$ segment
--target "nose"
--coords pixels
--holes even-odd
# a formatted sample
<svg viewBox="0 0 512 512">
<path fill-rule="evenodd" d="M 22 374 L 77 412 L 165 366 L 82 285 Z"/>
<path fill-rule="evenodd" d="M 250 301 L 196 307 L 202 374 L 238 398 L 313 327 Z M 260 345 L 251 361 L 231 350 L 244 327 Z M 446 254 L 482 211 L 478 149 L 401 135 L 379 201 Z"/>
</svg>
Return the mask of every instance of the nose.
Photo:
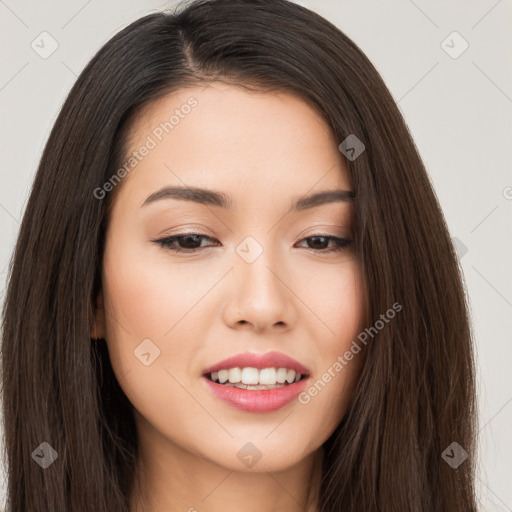
<svg viewBox="0 0 512 512">
<path fill-rule="evenodd" d="M 269 251 L 264 251 L 256 261 L 249 263 L 240 258 L 235 263 L 231 276 L 232 291 L 227 304 L 223 312 L 224 321 L 229 327 L 237 329 L 244 328 L 250 328 L 257 332 L 261 332 L 278 330 L 281 332 L 291 328 L 296 320 L 296 298 L 292 290 L 294 284 L 289 282 L 292 274 L 283 270 L 284 265 L 280 265 L 277 261 L 269 259 Z"/>
</svg>

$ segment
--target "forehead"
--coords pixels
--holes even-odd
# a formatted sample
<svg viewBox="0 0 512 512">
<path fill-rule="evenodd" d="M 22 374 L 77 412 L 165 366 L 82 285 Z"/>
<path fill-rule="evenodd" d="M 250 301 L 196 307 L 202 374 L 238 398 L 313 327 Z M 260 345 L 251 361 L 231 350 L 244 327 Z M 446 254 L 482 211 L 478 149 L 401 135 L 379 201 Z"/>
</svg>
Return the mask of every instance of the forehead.
<svg viewBox="0 0 512 512">
<path fill-rule="evenodd" d="M 189 185 L 221 189 L 234 198 L 242 191 L 246 203 L 249 197 L 261 205 L 262 195 L 277 192 L 285 196 L 303 195 L 310 189 L 340 188 L 350 190 L 351 186 L 347 168 L 330 128 L 318 112 L 302 99 L 293 94 L 252 92 L 240 87 L 215 82 L 208 85 L 181 89 L 149 104 L 138 114 L 130 128 L 126 158 L 146 146 L 151 148 L 122 182 L 128 189 L 149 191 L 166 184 Z"/>
</svg>

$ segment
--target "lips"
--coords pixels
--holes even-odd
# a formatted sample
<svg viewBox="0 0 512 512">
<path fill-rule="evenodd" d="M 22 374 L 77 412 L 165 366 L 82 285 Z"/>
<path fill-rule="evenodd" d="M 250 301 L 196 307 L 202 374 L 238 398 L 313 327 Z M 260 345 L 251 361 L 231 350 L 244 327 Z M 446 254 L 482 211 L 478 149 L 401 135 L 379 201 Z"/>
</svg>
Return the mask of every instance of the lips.
<svg viewBox="0 0 512 512">
<path fill-rule="evenodd" d="M 217 372 L 220 370 L 239 367 L 240 368 L 250 367 L 259 369 L 270 368 L 285 368 L 294 370 L 304 376 L 309 376 L 309 369 L 294 359 L 280 352 L 272 351 L 264 354 L 260 354 L 248 352 L 231 357 L 218 362 L 207 368 L 202 373 L 204 376 L 213 372 Z"/>
<path fill-rule="evenodd" d="M 251 413 L 269 413 L 291 404 L 304 389 L 310 374 L 309 369 L 294 359 L 284 354 L 277 352 L 269 352 L 265 354 L 247 352 L 220 361 L 204 370 L 201 379 L 204 386 L 216 397 L 232 407 Z M 273 385 L 271 389 L 261 389 L 250 385 L 240 388 L 239 384 L 234 387 L 212 381 L 209 377 L 212 373 L 235 368 L 247 370 L 253 368 L 260 370 L 274 368 L 295 370 L 289 373 L 301 374 L 302 378 L 296 382 L 289 381 L 283 384 Z"/>
<path fill-rule="evenodd" d="M 307 379 L 303 379 L 299 381 L 276 389 L 262 390 L 252 390 L 240 389 L 219 384 L 213 382 L 204 377 L 201 378 L 202 383 L 210 393 L 224 403 L 232 407 L 243 411 L 253 413 L 270 413 L 282 408 L 294 402 L 306 386 Z"/>
</svg>

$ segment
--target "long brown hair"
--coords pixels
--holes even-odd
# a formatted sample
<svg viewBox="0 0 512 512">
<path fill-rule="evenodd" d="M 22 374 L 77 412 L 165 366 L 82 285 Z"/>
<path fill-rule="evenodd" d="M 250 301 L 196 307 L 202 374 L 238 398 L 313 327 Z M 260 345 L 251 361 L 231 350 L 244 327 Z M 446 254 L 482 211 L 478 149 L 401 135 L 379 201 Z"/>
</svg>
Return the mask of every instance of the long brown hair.
<svg viewBox="0 0 512 512">
<path fill-rule="evenodd" d="M 366 146 L 363 153 L 346 161 L 355 195 L 355 240 L 363 271 L 367 299 L 366 314 L 371 324 L 396 301 L 404 309 L 368 343 L 364 366 L 348 412 L 326 443 L 319 506 L 321 511 L 436 512 L 476 511 L 474 491 L 475 449 L 475 385 L 472 336 L 462 275 L 440 206 L 407 126 L 381 77 L 362 51 L 342 31 L 316 13 L 286 0 L 198 0 L 171 12 L 152 13 L 132 23 L 104 45 L 82 72 L 65 102 L 47 141 L 24 215 L 12 261 L 3 316 L 2 374 L 8 512 L 127 511 L 137 458 L 137 441 L 132 408 L 113 374 L 104 342 L 90 340 L 95 298 L 101 286 L 100 272 L 111 193 L 101 200 L 92 193 L 110 179 L 123 160 L 129 125 L 143 106 L 176 89 L 218 80 L 264 92 L 283 91 L 298 95 L 320 112 L 340 143 L 353 134 Z M 441 454 L 455 441 L 469 456 L 455 468 Z M 58 456 L 46 469 L 35 463 L 35 450 L 48 454 L 49 449 L 48 444 Z"/>
</svg>

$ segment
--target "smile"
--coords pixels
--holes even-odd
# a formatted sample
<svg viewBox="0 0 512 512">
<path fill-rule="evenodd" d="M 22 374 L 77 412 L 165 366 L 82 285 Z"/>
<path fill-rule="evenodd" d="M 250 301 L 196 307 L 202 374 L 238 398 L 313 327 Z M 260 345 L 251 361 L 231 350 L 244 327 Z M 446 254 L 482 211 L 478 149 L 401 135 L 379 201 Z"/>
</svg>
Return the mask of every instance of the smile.
<svg viewBox="0 0 512 512">
<path fill-rule="evenodd" d="M 252 367 L 248 367 L 242 368 L 237 367 L 229 369 L 223 369 L 206 375 L 214 382 L 244 389 L 270 389 L 285 386 L 301 380 L 302 375 L 294 370 L 282 367 L 280 368 L 267 368 L 259 369 Z"/>
<path fill-rule="evenodd" d="M 294 400 L 305 388 L 305 383 L 309 376 L 309 370 L 297 361 L 283 354 L 276 352 L 270 352 L 263 355 L 252 353 L 241 354 L 224 360 L 203 371 L 202 379 L 210 392 L 217 398 L 231 406 L 249 412 L 271 412 L 285 406 Z"/>
</svg>

